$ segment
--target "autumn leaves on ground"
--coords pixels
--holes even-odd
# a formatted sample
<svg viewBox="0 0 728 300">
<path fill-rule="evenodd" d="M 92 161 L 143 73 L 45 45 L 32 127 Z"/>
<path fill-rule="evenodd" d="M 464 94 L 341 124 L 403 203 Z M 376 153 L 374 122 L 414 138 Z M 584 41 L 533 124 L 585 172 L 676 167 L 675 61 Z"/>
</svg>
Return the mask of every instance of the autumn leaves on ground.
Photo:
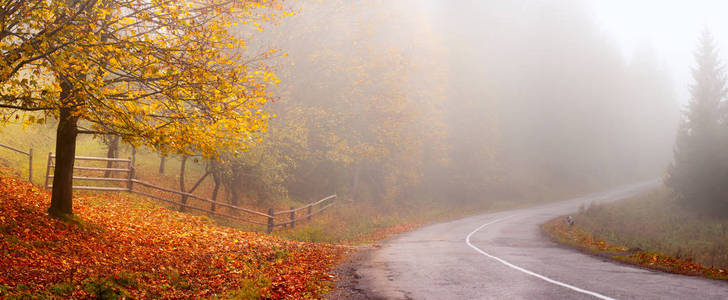
<svg viewBox="0 0 728 300">
<path fill-rule="evenodd" d="M 114 195 L 85 195 L 77 197 L 76 209 L 79 217 L 65 221 L 49 218 L 46 212 L 49 202 L 49 194 L 12 176 L 0 175 L 0 266 L 0 295 L 21 297 L 93 298 L 113 299 L 119 296 L 138 298 L 306 298 L 318 298 L 332 286 L 332 277 L 329 272 L 336 261 L 344 252 L 344 248 L 331 245 L 286 241 L 275 237 L 257 233 L 248 233 L 215 225 L 205 218 L 174 212 L 147 202 Z"/>
</svg>

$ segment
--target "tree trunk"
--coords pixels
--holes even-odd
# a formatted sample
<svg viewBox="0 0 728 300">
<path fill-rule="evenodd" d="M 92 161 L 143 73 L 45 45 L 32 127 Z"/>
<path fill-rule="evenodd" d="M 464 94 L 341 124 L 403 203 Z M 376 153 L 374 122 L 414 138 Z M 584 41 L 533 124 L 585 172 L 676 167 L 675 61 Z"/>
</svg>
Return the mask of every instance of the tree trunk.
<svg viewBox="0 0 728 300">
<path fill-rule="evenodd" d="M 135 168 L 136 164 L 136 154 L 137 150 L 136 147 L 132 146 L 132 150 L 131 165 L 132 168 Z"/>
<path fill-rule="evenodd" d="M 185 182 L 184 177 L 185 173 L 186 163 L 188 156 L 184 155 L 182 158 L 180 169 L 180 191 L 184 193 L 185 192 Z M 187 196 L 182 194 L 180 211 L 184 212 L 185 211 L 185 207 L 187 203 Z"/>
<path fill-rule="evenodd" d="M 239 206 L 240 202 L 240 193 L 239 188 L 235 186 L 231 186 L 230 192 L 231 196 L 230 200 L 230 204 L 234 206 Z"/>
<path fill-rule="evenodd" d="M 352 180 L 352 186 L 350 194 L 350 201 L 354 201 L 357 199 L 359 190 L 360 183 L 361 171 L 362 168 L 361 163 L 358 163 L 355 168 L 355 172 L 354 176 Z"/>
<path fill-rule="evenodd" d="M 213 202 L 211 205 L 211 210 L 214 212 L 216 209 L 216 205 L 218 193 L 220 185 L 220 181 L 216 179 L 214 181 L 214 186 L 211 199 Z"/>
<path fill-rule="evenodd" d="M 221 169 L 217 161 L 212 160 L 207 163 L 207 172 L 212 175 L 214 186 L 212 193 L 211 199 L 214 203 L 211 203 L 211 210 L 214 212 L 216 209 L 216 204 L 220 186 L 222 184 L 221 175 Z"/>
<path fill-rule="evenodd" d="M 73 171 L 75 160 L 76 140 L 78 132 L 77 127 L 78 117 L 73 116 L 71 108 L 64 107 L 60 109 L 59 121 L 57 130 L 56 145 L 56 154 L 52 192 L 51 204 L 48 210 L 49 215 L 56 217 L 60 217 L 73 214 L 72 201 Z M 65 98 L 63 94 L 60 98 Z"/>
<path fill-rule="evenodd" d="M 114 158 L 118 158 L 119 146 L 119 136 L 110 136 L 108 142 L 107 158 L 113 159 Z M 106 167 L 107 168 L 113 168 L 114 166 L 114 162 L 110 161 L 108 161 Z M 104 177 L 109 178 L 112 174 L 112 172 L 107 170 L 108 171 L 105 171 Z"/>
<path fill-rule="evenodd" d="M 166 157 L 167 156 L 161 156 L 161 158 L 159 168 L 159 174 L 164 174 L 165 169 Z"/>
</svg>

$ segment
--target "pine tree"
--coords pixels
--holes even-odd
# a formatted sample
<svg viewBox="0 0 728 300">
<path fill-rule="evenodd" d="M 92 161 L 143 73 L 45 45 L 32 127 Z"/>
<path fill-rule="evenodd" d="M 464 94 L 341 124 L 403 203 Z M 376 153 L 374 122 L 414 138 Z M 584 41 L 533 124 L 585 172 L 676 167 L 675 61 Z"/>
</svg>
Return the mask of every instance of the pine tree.
<svg viewBox="0 0 728 300">
<path fill-rule="evenodd" d="M 679 129 L 674 150 L 674 160 L 668 171 L 666 183 L 677 194 L 679 201 L 691 208 L 718 213 L 728 213 L 724 199 L 726 194 L 723 180 L 726 170 L 723 160 L 720 146 L 721 134 L 720 106 L 726 94 L 726 78 L 722 64 L 717 56 L 715 44 L 710 33 L 706 31 L 701 35 L 699 47 L 695 54 L 697 66 L 693 71 L 694 84 L 690 87 L 691 98 Z"/>
</svg>

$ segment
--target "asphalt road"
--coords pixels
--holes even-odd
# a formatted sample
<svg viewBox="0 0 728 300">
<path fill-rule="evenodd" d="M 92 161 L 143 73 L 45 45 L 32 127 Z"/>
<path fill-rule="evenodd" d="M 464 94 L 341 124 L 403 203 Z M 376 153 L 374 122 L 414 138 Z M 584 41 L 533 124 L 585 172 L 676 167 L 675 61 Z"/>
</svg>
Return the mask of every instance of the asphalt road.
<svg viewBox="0 0 728 300">
<path fill-rule="evenodd" d="M 728 283 L 724 282 L 643 269 L 584 254 L 556 244 L 541 232 L 540 225 L 555 217 L 574 212 L 583 204 L 617 201 L 653 188 L 657 183 L 651 182 L 633 185 L 570 200 L 530 208 L 479 215 L 445 223 L 436 224 L 393 238 L 369 255 L 356 268 L 357 290 L 366 291 L 367 298 L 394 299 L 728 299 Z"/>
</svg>

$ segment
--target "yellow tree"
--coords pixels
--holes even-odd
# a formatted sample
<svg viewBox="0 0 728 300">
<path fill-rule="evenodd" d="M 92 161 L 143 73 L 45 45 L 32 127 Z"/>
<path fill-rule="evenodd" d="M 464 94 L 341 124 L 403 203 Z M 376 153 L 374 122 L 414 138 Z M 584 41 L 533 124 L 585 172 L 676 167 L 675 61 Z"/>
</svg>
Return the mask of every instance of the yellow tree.
<svg viewBox="0 0 728 300">
<path fill-rule="evenodd" d="M 62 34 L 54 35 L 37 44 L 35 52 L 42 54 L 41 58 L 25 65 L 2 84 L 4 118 L 21 110 L 40 110 L 46 113 L 39 118 L 54 117 L 58 119 L 56 155 L 50 215 L 57 216 L 72 214 L 72 178 L 77 134 L 112 134 L 120 136 L 126 143 L 153 147 L 164 153 L 174 152 L 183 154 L 200 153 L 207 157 L 214 157 L 222 150 L 239 151 L 257 141 L 257 135 L 266 129 L 268 114 L 260 108 L 272 97 L 268 88 L 278 80 L 262 62 L 269 52 L 251 56 L 244 51 L 246 44 L 244 38 L 230 33 L 230 27 L 247 25 L 256 28 L 273 17 L 281 6 L 273 1 L 257 0 L 232 1 L 206 0 L 171 1 L 165 0 L 109 0 L 90 3 L 90 7 L 78 6 L 79 0 L 47 1 L 52 15 L 76 15 Z M 43 47 L 62 44 L 51 52 Z"/>
<path fill-rule="evenodd" d="M 80 0 L 63 3 L 53 0 L 36 1 L 14 0 L 2 1 L 0 8 L 0 56 L 2 60 L 0 67 L 0 82 L 4 83 L 13 80 L 23 80 L 17 76 L 29 65 L 43 59 L 67 45 L 59 42 L 58 36 L 69 35 L 70 31 L 83 15 L 91 10 L 98 0 Z M 23 87 L 33 89 L 38 87 L 30 82 L 26 75 Z M 8 101 L 21 95 L 3 94 L 3 100 Z M 12 104 L 0 103 L 0 107 L 15 108 Z M 25 103 L 26 107 L 32 103 Z"/>
</svg>

